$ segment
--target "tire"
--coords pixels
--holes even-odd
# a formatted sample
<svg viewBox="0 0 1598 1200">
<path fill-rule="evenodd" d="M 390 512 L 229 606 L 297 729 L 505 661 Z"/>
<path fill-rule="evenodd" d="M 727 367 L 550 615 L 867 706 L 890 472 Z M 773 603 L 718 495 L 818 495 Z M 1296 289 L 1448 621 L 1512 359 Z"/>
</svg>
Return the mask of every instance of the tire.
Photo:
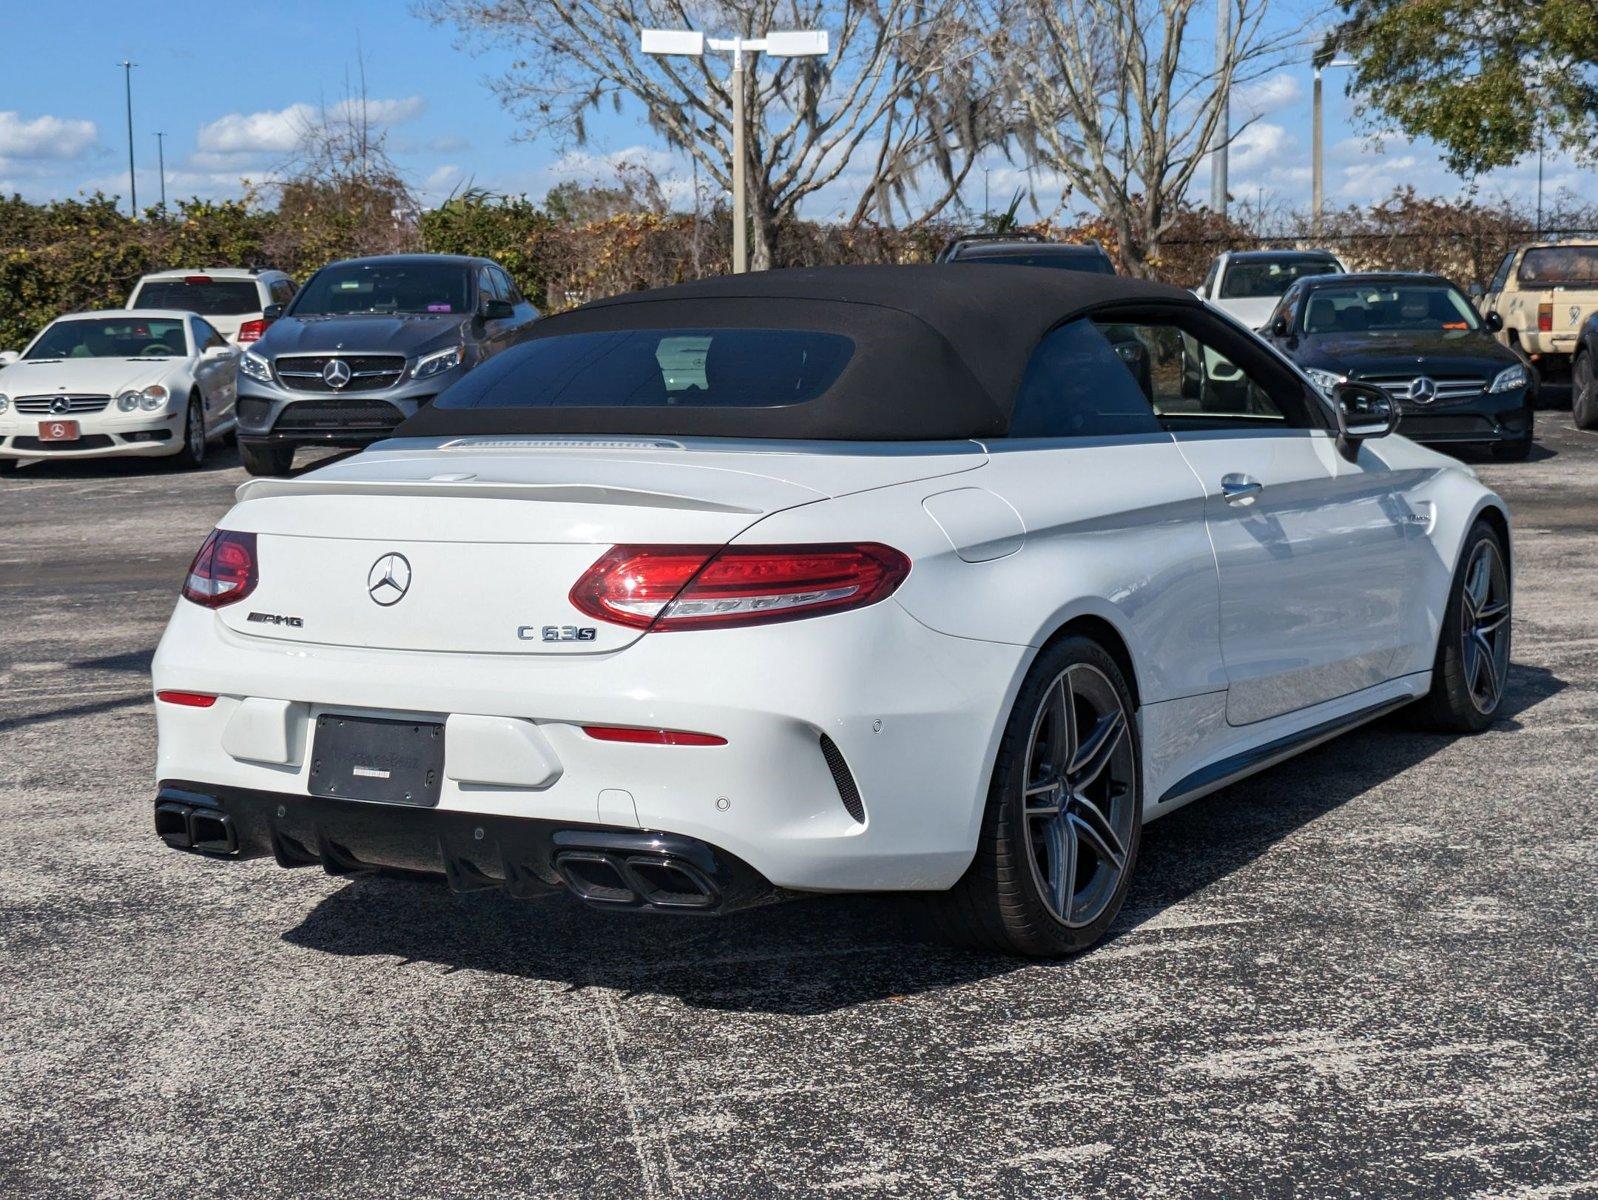
<svg viewBox="0 0 1598 1200">
<path fill-rule="evenodd" d="M 1140 751 L 1134 708 L 1128 686 L 1116 662 L 1096 641 L 1073 635 L 1048 646 L 1026 676 L 1006 726 L 996 760 L 974 860 L 956 887 L 934 900 L 942 931 L 964 946 L 1045 959 L 1077 953 L 1099 941 L 1118 914 L 1135 866 L 1141 833 Z M 1078 731 L 1074 737 L 1063 722 L 1068 711 Z M 1055 870 L 1062 861 L 1075 869 Z"/>
<path fill-rule="evenodd" d="M 247 473 L 253 476 L 287 476 L 291 471 L 294 452 L 294 446 L 264 445 L 241 440 L 237 443 L 242 464 Z"/>
<path fill-rule="evenodd" d="M 1529 457 L 1533 443 L 1531 436 L 1516 441 L 1495 443 L 1491 446 L 1492 456 L 1499 461 L 1524 461 Z"/>
<path fill-rule="evenodd" d="M 197 469 L 204 465 L 207 449 L 203 410 L 200 399 L 197 395 L 192 395 L 187 408 L 183 428 L 183 443 L 175 458 L 175 465 L 181 469 Z"/>
<path fill-rule="evenodd" d="M 1507 553 L 1502 538 L 1489 522 L 1479 519 L 1472 527 L 1463 544 L 1449 592 L 1436 655 L 1430 692 L 1416 706 L 1422 724 L 1441 732 L 1479 733 L 1493 722 L 1500 708 L 1509 666 L 1512 631 L 1512 600 Z"/>
<path fill-rule="evenodd" d="M 1598 430 L 1598 370 L 1595 366 L 1593 353 L 1583 350 L 1576 356 L 1573 366 L 1572 395 L 1572 414 L 1575 425 L 1580 429 L 1592 431 Z"/>
</svg>

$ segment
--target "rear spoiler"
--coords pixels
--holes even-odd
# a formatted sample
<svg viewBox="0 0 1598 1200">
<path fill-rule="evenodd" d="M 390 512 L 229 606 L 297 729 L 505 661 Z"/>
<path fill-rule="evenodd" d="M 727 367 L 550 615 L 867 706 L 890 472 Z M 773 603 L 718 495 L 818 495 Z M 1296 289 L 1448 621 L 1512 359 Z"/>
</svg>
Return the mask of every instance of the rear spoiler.
<svg viewBox="0 0 1598 1200">
<path fill-rule="evenodd" d="M 594 484 L 497 482 L 443 477 L 390 481 L 320 480 L 313 475 L 294 479 L 266 478 L 251 479 L 238 487 L 235 494 L 237 501 L 288 496 L 453 496 L 478 499 L 503 499 L 551 503 L 593 504 L 749 515 L 760 515 L 768 510 L 739 506 L 678 494 Z"/>
</svg>

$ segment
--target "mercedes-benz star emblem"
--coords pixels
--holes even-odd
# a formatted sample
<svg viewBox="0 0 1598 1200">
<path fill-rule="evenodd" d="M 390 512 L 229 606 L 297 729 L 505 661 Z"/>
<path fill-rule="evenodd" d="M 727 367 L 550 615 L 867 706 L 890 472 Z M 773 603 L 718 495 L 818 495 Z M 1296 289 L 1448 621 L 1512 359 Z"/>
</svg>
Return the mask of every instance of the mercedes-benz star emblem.
<svg viewBox="0 0 1598 1200">
<path fill-rule="evenodd" d="M 411 566 L 403 554 L 389 553 L 379 558 L 372 566 L 368 575 L 367 586 L 369 595 L 374 602 L 385 607 L 394 605 L 405 596 L 411 583 Z"/>
<path fill-rule="evenodd" d="M 1425 376 L 1419 376 L 1412 381 L 1407 391 L 1406 398 L 1412 402 L 1419 404 L 1428 404 L 1434 401 L 1437 395 L 1437 386 L 1434 380 Z"/>
<path fill-rule="evenodd" d="M 50 407 L 50 412 L 60 414 L 70 412 L 70 402 L 67 397 L 55 397 L 51 402 Z"/>
<path fill-rule="evenodd" d="M 352 375 L 351 367 L 344 360 L 335 358 L 327 362 L 324 366 L 321 373 L 324 382 L 332 388 L 339 389 L 344 387 L 350 382 Z"/>
</svg>

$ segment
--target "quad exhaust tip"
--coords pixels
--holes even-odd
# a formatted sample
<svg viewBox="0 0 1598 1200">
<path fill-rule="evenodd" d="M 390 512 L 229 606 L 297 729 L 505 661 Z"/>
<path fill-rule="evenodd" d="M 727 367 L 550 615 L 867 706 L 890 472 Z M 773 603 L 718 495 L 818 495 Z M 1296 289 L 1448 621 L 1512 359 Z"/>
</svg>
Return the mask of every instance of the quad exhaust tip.
<svg viewBox="0 0 1598 1200">
<path fill-rule="evenodd" d="M 554 865 L 564 883 L 585 902 L 602 907 L 635 907 L 676 910 L 707 910 L 715 908 L 721 900 L 710 880 L 692 864 L 670 855 L 631 853 L 599 849 L 566 850 L 556 855 Z"/>
<path fill-rule="evenodd" d="M 219 810 L 168 800 L 156 802 L 155 811 L 155 827 L 157 833 L 170 847 L 214 855 L 230 856 L 239 853 L 239 842 L 236 828 L 230 815 Z"/>
</svg>

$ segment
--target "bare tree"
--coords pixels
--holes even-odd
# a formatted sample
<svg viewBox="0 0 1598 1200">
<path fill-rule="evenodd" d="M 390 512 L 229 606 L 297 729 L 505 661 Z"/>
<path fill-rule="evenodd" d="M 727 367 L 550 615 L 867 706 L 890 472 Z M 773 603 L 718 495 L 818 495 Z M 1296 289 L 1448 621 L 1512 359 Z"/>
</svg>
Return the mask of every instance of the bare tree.
<svg viewBox="0 0 1598 1200">
<path fill-rule="evenodd" d="M 850 220 L 927 221 L 951 202 L 988 135 L 985 124 L 1000 106 L 976 75 L 977 42 L 958 0 L 415 0 L 418 9 L 436 22 L 454 24 L 472 44 L 513 46 L 519 59 L 494 85 L 503 103 L 527 123 L 526 135 L 583 145 L 594 110 L 630 97 L 642 104 L 652 125 L 670 144 L 690 154 L 715 185 L 730 189 L 732 132 L 729 70 L 724 59 L 655 58 L 639 52 L 639 30 L 648 27 L 700 29 L 713 36 L 759 36 L 773 30 L 822 28 L 830 32 L 831 53 L 824 58 L 762 58 L 744 75 L 752 258 L 756 269 L 771 265 L 777 229 L 794 218 L 801 203 L 842 178 L 860 178 Z M 926 193 L 918 185 L 929 172 L 938 182 Z"/>
<path fill-rule="evenodd" d="M 1006 0 L 979 8 L 987 19 L 989 52 L 1002 73 L 1013 110 L 1011 147 L 1034 165 L 1060 174 L 1070 191 L 1096 208 L 1113 231 L 1122 270 L 1149 276 L 1163 238 L 1178 219 L 1195 174 L 1205 154 L 1234 139 L 1253 122 L 1247 119 L 1221 134 L 1223 108 L 1232 89 L 1309 52 L 1308 20 L 1282 22 L 1282 4 L 1276 4 L 1274 30 L 1265 29 L 1266 0 Z M 1216 2 L 1231 5 L 1230 35 L 1219 54 L 1211 31 Z"/>
</svg>

